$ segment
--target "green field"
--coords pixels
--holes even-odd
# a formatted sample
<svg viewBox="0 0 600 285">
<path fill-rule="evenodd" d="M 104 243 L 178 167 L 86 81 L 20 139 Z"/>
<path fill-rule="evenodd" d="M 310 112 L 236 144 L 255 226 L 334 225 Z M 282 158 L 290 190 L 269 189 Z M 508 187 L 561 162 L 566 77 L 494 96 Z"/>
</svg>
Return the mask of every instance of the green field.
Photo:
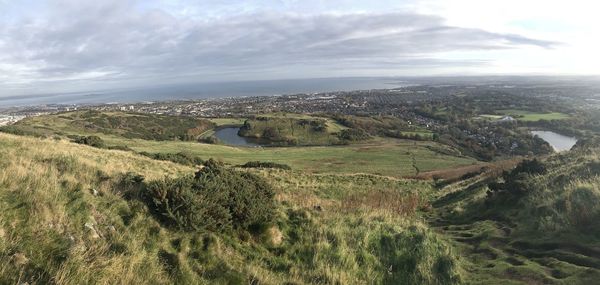
<svg viewBox="0 0 600 285">
<path fill-rule="evenodd" d="M 364 173 L 398 177 L 402 177 L 415 175 L 419 172 L 423 172 L 474 164 L 476 160 L 468 157 L 447 155 L 442 153 L 456 153 L 455 149 L 448 152 L 437 152 L 431 149 L 444 149 L 449 147 L 433 142 L 422 142 L 406 140 L 376 138 L 365 143 L 339 146 L 289 147 L 275 147 L 253 148 L 234 147 L 176 140 L 160 141 L 135 138 L 127 138 L 114 133 L 101 133 L 94 129 L 81 127 L 85 124 L 74 124 L 69 121 L 68 116 L 61 114 L 30 118 L 17 123 L 11 128 L 24 134 L 49 137 L 56 136 L 65 138 L 70 135 L 96 135 L 102 138 L 108 146 L 126 146 L 137 152 L 162 153 L 168 153 L 189 152 L 204 159 L 215 158 L 230 164 L 241 164 L 251 161 L 266 161 L 287 164 L 295 169 L 315 173 Z M 228 124 L 240 119 L 216 119 L 215 124 Z M 330 121 L 335 126 L 342 127 Z M 206 134 L 213 131 L 209 130 Z M 427 146 L 436 146 L 432 148 Z"/>
<path fill-rule="evenodd" d="M 378 139 L 368 144 L 345 146 L 301 147 L 278 147 L 248 148 L 173 141 L 163 142 L 113 137 L 105 137 L 107 144 L 126 145 L 139 152 L 143 151 L 153 153 L 174 153 L 186 151 L 206 159 L 213 158 L 232 164 L 242 164 L 249 161 L 268 161 L 287 164 L 296 169 L 314 173 L 366 173 L 398 177 L 416 175 L 418 170 L 422 172 L 474 164 L 478 161 L 471 158 L 446 155 L 435 152 L 425 147 L 431 145 L 444 146 L 431 142 L 415 142 L 406 140 L 386 139 Z"/>
<path fill-rule="evenodd" d="M 571 117 L 567 114 L 555 112 L 545 113 L 539 113 L 522 110 L 510 109 L 506 109 L 504 110 L 497 110 L 497 113 L 504 115 L 508 115 L 513 117 L 518 120 L 523 121 L 530 121 L 551 120 L 559 120 L 568 119 Z"/>
</svg>

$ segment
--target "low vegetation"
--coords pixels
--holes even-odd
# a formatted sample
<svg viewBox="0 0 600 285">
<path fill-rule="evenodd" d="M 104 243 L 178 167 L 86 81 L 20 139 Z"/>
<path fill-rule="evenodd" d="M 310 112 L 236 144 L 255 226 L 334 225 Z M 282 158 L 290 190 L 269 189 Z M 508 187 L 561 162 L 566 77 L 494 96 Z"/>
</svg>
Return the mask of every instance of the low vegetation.
<svg viewBox="0 0 600 285">
<path fill-rule="evenodd" d="M 420 127 L 413 126 L 412 122 L 391 116 L 365 116 L 343 115 L 336 115 L 332 117 L 339 123 L 353 130 L 358 130 L 366 134 L 373 136 L 383 136 L 406 139 L 427 140 L 434 140 L 437 136 L 432 132 Z"/>
<path fill-rule="evenodd" d="M 207 120 L 197 119 L 189 117 L 116 112 L 102 112 L 90 110 L 55 114 L 39 117 L 31 117 L 19 122 L 13 126 L 5 127 L 1 130 L 9 133 L 41 136 L 66 135 L 86 136 L 95 135 L 113 135 L 133 139 L 139 139 L 163 141 L 170 140 L 195 140 L 204 132 L 214 127 L 214 123 Z"/>
<path fill-rule="evenodd" d="M 600 194 L 598 190 L 600 170 L 598 150 L 582 147 L 572 151 L 552 156 L 545 160 L 525 160 L 511 170 L 498 175 L 485 175 L 475 177 L 444 187 L 445 194 L 433 204 L 439 216 L 431 219 L 439 230 L 452 238 L 455 246 L 466 257 L 465 268 L 472 273 L 471 279 L 483 284 L 506 282 L 533 284 L 587 284 L 600 277 L 600 255 L 597 250 L 600 213 Z"/>
<path fill-rule="evenodd" d="M 274 145 L 286 146 L 309 145 L 330 145 L 344 143 L 339 137 L 329 131 L 326 120 L 313 118 L 309 119 L 304 119 L 277 117 L 257 117 L 255 118 L 246 120 L 244 124 L 239 131 L 239 135 L 241 136 L 259 139 Z"/>
<path fill-rule="evenodd" d="M 178 178 L 168 178 L 147 183 L 140 194 L 149 206 L 151 212 L 167 226 L 189 231 L 195 231 L 210 230 L 214 231 L 264 229 L 273 222 L 275 210 L 274 191 L 264 179 L 253 174 L 226 168 L 220 163 L 210 159 L 194 176 L 185 176 Z"/>
<path fill-rule="evenodd" d="M 585 136 L 572 151 L 548 156 L 547 144 L 526 134 L 527 128 L 537 124 L 560 126 L 588 124 L 579 131 L 584 135 L 596 126 L 573 119 L 560 121 L 512 122 L 497 124 L 484 120 L 453 120 L 458 109 L 430 107 L 440 119 L 449 120 L 449 126 L 435 130 L 417 129 L 401 119 L 382 116 L 338 116 L 334 118 L 276 114 L 244 120 L 246 135 L 316 146 L 292 147 L 239 148 L 197 142 L 217 124 L 239 123 L 240 119 L 202 120 L 156 116 L 147 122 L 158 126 L 147 132 L 161 135 L 146 136 L 137 114 L 119 113 L 75 112 L 28 119 L 2 130 L 30 137 L 0 133 L 0 221 L 0 283 L 111 283 L 117 275 L 121 283 L 188 284 L 583 284 L 600 279 L 599 229 L 600 225 L 600 154 L 597 139 Z M 402 135 L 428 134 L 431 138 L 396 139 Z M 491 160 L 483 164 L 464 153 Z M 501 155 L 511 154 L 509 160 L 495 161 Z M 493 139 L 489 145 L 479 141 Z"/>
<path fill-rule="evenodd" d="M 156 160 L 169 161 L 185 165 L 194 166 L 203 164 L 204 160 L 199 157 L 192 154 L 188 152 L 183 151 L 176 153 L 156 153 L 140 152 L 141 155 L 151 158 Z"/>
<path fill-rule="evenodd" d="M 0 203 L 4 209 L 0 215 L 0 278 L 2 283 L 52 283 L 87 284 L 119 282 L 130 284 L 174 284 L 348 284 L 383 283 L 456 284 L 463 280 L 461 264 L 450 245 L 418 219 L 419 209 L 423 208 L 434 189 L 426 182 L 399 180 L 367 175 L 313 175 L 273 169 L 236 170 L 209 159 L 199 171 L 184 165 L 155 160 L 129 152 L 101 149 L 60 140 L 28 138 L 0 133 Z M 382 188 L 390 189 L 388 194 L 415 203 L 400 212 L 396 205 L 375 206 L 372 202 L 357 201 L 354 195 Z M 351 207 L 346 201 L 354 199 Z"/>
<path fill-rule="evenodd" d="M 240 166 L 240 167 L 245 168 L 268 168 L 275 169 L 290 170 L 292 169 L 289 165 L 271 162 L 251 161 Z"/>
<path fill-rule="evenodd" d="M 280 118 L 287 122 L 295 122 L 317 120 L 324 122 L 327 132 L 319 134 L 320 138 L 327 138 L 328 142 L 344 142 L 344 145 L 334 146 L 329 145 L 294 147 L 237 148 L 211 143 L 218 142 L 205 140 L 211 131 L 206 131 L 200 137 L 201 143 L 194 141 L 168 140 L 162 141 L 127 137 L 123 136 L 124 131 L 117 129 L 108 133 L 102 132 L 98 129 L 84 129 L 72 127 L 71 123 L 74 119 L 67 120 L 58 117 L 80 118 L 83 111 L 25 119 L 17 124 L 0 130 L 18 134 L 60 138 L 78 138 L 97 137 L 102 140 L 105 148 L 138 152 L 153 158 L 191 165 L 198 164 L 195 157 L 206 158 L 215 158 L 232 165 L 240 165 L 250 161 L 268 161 L 280 164 L 285 164 L 295 169 L 317 173 L 365 173 L 399 177 L 415 176 L 419 172 L 424 172 L 451 167 L 471 165 L 478 162 L 475 159 L 465 156 L 457 149 L 429 141 L 412 141 L 375 137 L 360 128 L 348 128 L 340 125 L 330 118 L 291 114 L 281 114 L 265 115 L 270 120 Z M 105 113 L 92 116 L 115 116 L 119 117 L 132 115 L 127 113 Z M 211 119 L 218 123 L 230 123 L 238 119 Z M 159 120 L 165 116 L 149 115 L 142 116 L 153 116 L 154 120 Z M 81 125 L 87 119 L 76 119 Z M 168 125 L 168 121 L 159 124 Z"/>
</svg>

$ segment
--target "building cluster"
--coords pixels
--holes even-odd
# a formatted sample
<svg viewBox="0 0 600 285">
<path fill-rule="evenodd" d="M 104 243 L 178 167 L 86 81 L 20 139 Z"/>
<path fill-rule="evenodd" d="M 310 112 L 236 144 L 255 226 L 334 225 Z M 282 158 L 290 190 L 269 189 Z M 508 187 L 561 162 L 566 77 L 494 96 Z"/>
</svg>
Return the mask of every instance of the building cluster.
<svg viewBox="0 0 600 285">
<path fill-rule="evenodd" d="M 20 116 L 12 115 L 0 115 L 0 126 L 3 126 L 13 124 L 25 118 L 25 116 L 19 115 Z"/>
</svg>

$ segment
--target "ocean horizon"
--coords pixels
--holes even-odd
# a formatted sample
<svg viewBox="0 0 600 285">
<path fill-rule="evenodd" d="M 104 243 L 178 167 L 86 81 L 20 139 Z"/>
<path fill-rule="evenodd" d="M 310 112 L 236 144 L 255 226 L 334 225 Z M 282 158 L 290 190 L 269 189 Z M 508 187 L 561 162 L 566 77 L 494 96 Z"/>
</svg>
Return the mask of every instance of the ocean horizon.
<svg viewBox="0 0 600 285">
<path fill-rule="evenodd" d="M 76 92 L 71 93 L 0 97 L 0 107 L 15 107 L 60 104 L 64 105 L 75 104 L 139 103 L 146 102 L 185 100 L 194 100 L 235 97 L 268 96 L 307 93 L 314 93 L 344 91 L 382 89 L 389 89 L 407 86 L 407 82 L 399 78 L 366 77 L 355 77 L 351 78 L 326 78 L 304 79 L 293 79 L 253 81 L 219 82 L 188 84 L 123 89 L 119 90 Z"/>
</svg>

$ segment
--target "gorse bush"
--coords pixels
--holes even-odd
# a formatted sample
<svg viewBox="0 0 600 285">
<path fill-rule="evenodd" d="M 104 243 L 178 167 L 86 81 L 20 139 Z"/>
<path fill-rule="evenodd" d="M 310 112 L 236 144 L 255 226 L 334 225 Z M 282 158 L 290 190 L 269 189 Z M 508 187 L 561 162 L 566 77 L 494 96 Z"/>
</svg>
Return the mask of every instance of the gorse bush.
<svg viewBox="0 0 600 285">
<path fill-rule="evenodd" d="M 240 167 L 245 168 L 270 168 L 277 169 L 290 170 L 292 169 L 289 165 L 276 163 L 272 162 L 250 161 L 240 166 Z"/>
<path fill-rule="evenodd" d="M 500 194 L 510 194 L 502 198 L 519 198 L 536 189 L 537 185 L 530 182 L 530 177 L 533 175 L 539 175 L 547 172 L 546 166 L 536 158 L 532 160 L 525 160 L 518 164 L 512 171 L 503 173 L 502 177 L 505 182 L 491 182 L 488 186 L 489 190 L 488 193 L 488 197 L 492 198 Z"/>
<path fill-rule="evenodd" d="M 265 225 L 272 221 L 275 209 L 274 192 L 268 183 L 261 178 L 252 174 L 225 168 L 222 164 L 211 159 L 206 162 L 205 166 L 193 176 L 187 176 L 180 178 L 166 178 L 162 180 L 148 183 L 144 192 L 143 197 L 159 220 L 166 224 L 186 231 L 207 230 L 248 229 Z"/>
<path fill-rule="evenodd" d="M 153 181 L 148 184 L 144 196 L 159 220 L 165 224 L 189 231 L 206 229 L 209 230 L 220 230 L 229 227 L 231 222 L 231 216 L 224 205 L 226 197 L 223 193 L 214 188 L 199 189 L 194 177 L 190 176 L 175 179 L 169 178 L 159 181 Z"/>
<path fill-rule="evenodd" d="M 339 138 L 343 140 L 350 141 L 357 141 L 366 140 L 370 138 L 371 136 L 365 131 L 361 129 L 357 129 L 351 128 L 350 129 L 346 129 L 341 131 L 338 135 Z"/>
<path fill-rule="evenodd" d="M 204 160 L 199 157 L 192 154 L 188 152 L 170 153 L 156 153 L 140 152 L 139 154 L 156 160 L 169 161 L 185 165 L 195 166 L 204 163 Z"/>
<path fill-rule="evenodd" d="M 96 136 L 74 136 L 72 140 L 72 142 L 80 144 L 82 144 L 98 148 L 102 148 L 106 147 L 104 142 L 100 137 Z"/>
</svg>

